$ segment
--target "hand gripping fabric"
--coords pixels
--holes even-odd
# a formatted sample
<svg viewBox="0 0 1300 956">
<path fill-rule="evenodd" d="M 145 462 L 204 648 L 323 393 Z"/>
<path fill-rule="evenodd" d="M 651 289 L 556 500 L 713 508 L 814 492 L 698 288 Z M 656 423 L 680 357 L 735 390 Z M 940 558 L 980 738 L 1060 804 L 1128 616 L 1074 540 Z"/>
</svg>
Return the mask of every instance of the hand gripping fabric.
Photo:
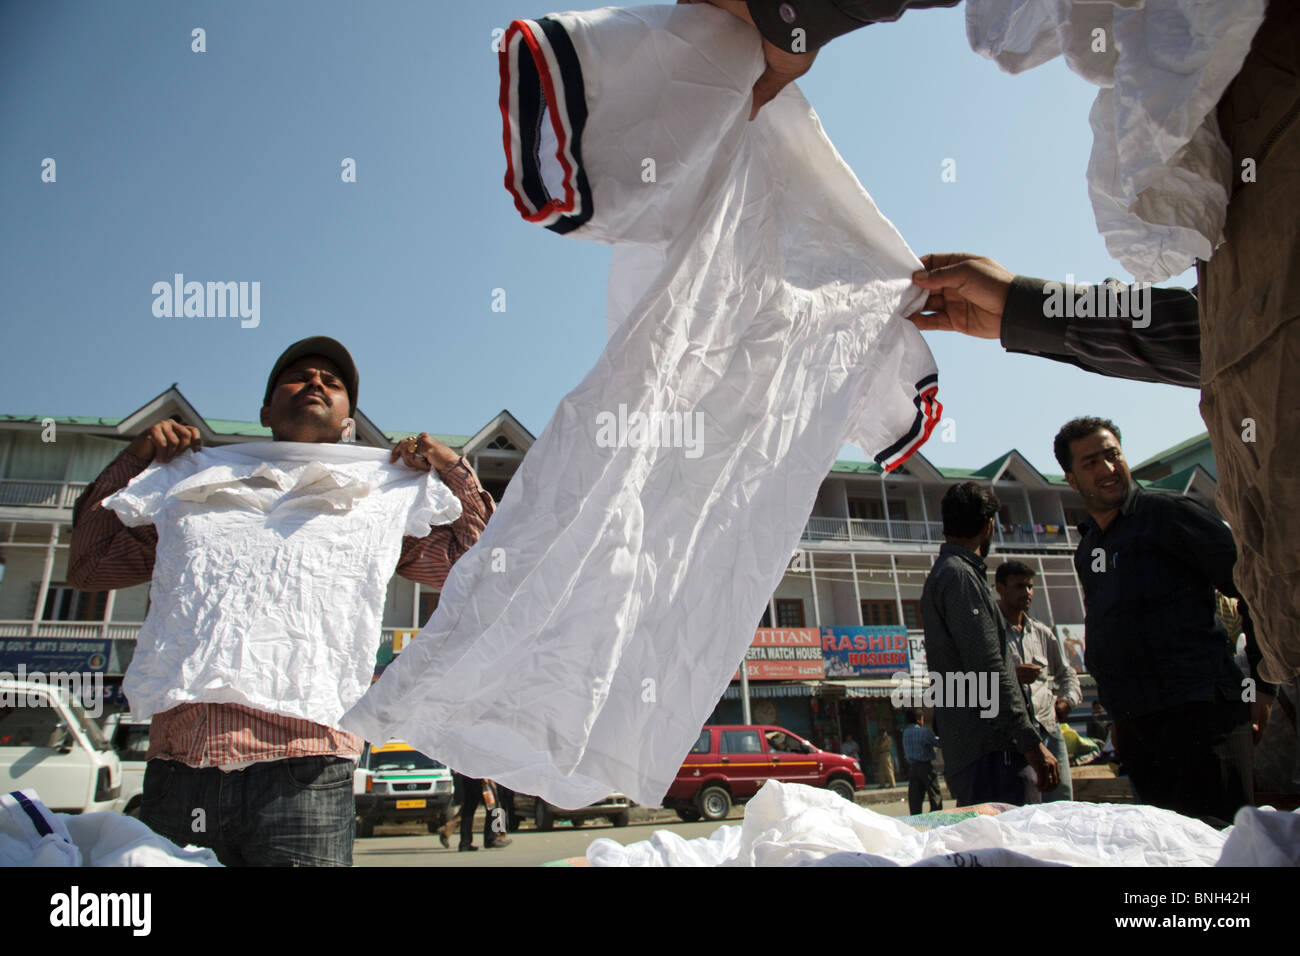
<svg viewBox="0 0 1300 956">
<path fill-rule="evenodd" d="M 155 463 L 102 503 L 130 526 L 154 523 L 158 539 L 149 610 L 123 683 L 134 713 L 143 719 L 177 705 L 197 701 L 232 703 L 336 727 L 344 711 L 361 697 L 373 677 L 387 586 L 399 560 L 403 535 L 426 536 L 432 525 L 450 524 L 461 515 L 461 504 L 436 475 L 389 463 L 386 450 L 350 445 L 284 442 L 260 442 L 184 453 L 166 464 Z"/>
<path fill-rule="evenodd" d="M 754 29 L 716 8 L 683 5 L 574 13 L 512 23 L 503 40 L 501 93 L 508 185 L 521 216 L 562 234 L 614 244 L 609 290 L 609 342 L 595 367 L 567 397 L 527 456 L 479 543 L 454 566 L 433 619 L 346 717 L 343 726 L 376 741 L 398 736 L 471 776 L 488 777 L 566 808 L 582 806 L 618 789 L 642 804 L 658 805 L 701 726 L 727 687 L 798 541 L 820 485 L 844 442 L 854 441 L 886 469 L 896 467 L 924 442 L 940 413 L 935 364 L 919 333 L 903 317 L 924 299 L 909 279 L 920 264 L 833 149 L 806 100 L 792 86 L 749 124 L 750 88 L 764 66 Z"/>
</svg>

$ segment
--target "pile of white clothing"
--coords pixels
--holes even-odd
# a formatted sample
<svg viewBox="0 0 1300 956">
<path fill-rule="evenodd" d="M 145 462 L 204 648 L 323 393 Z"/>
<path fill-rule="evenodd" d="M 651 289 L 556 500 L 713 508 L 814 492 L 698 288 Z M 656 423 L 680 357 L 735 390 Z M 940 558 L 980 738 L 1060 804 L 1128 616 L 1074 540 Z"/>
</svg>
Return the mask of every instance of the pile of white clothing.
<svg viewBox="0 0 1300 956">
<path fill-rule="evenodd" d="M 1148 806 L 1058 802 L 1021 807 L 995 815 L 979 815 L 942 828 L 920 831 L 899 820 L 856 805 L 825 789 L 769 781 L 746 806 L 742 825 L 721 826 L 710 837 L 687 840 L 669 831 L 656 831 L 650 840 L 623 846 L 609 839 L 594 840 L 586 854 L 592 866 L 1051 866 L 1187 866 L 1296 865 L 1300 860 L 1300 814 L 1245 807 L 1238 813 L 1235 826 L 1223 832 L 1177 813 Z"/>
<path fill-rule="evenodd" d="M 975 51 L 994 60 L 1005 71 L 1016 74 L 1062 54 L 1071 70 L 1101 88 L 1090 114 L 1094 142 L 1086 177 L 1098 227 L 1111 254 L 1139 280 L 1157 282 L 1188 269 L 1196 258 L 1207 259 L 1220 242 L 1232 185 L 1244 170 L 1235 169 L 1218 129 L 1215 106 L 1240 69 L 1264 15 L 1265 0 L 966 0 L 967 38 Z"/>
<path fill-rule="evenodd" d="M 71 815 L 52 812 L 45 807 L 34 790 L 29 789 L 0 795 L 0 866 L 118 867 L 123 866 L 221 866 L 212 850 L 198 847 L 182 848 L 154 832 L 139 820 L 116 813 L 104 812 Z"/>
<path fill-rule="evenodd" d="M 128 526 L 156 524 L 158 539 L 149 610 L 122 688 L 141 720 L 180 704 L 199 701 L 232 703 L 334 726 L 372 683 L 388 584 L 399 559 L 403 534 L 421 537 L 461 516 L 461 503 L 435 475 L 388 462 L 386 450 L 346 444 L 260 442 L 187 452 L 165 464 L 156 462 L 103 502 Z"/>
<path fill-rule="evenodd" d="M 749 123 L 751 87 L 765 66 L 754 28 L 710 5 L 604 9 L 514 22 L 504 36 L 501 61 L 508 186 L 523 217 L 570 237 L 614 243 L 608 301 L 609 342 L 594 368 L 566 398 L 522 463 L 481 540 L 453 568 L 430 622 L 344 720 L 343 727 L 376 742 L 395 736 L 473 776 L 489 778 L 570 809 L 619 791 L 640 803 L 656 806 L 732 676 L 797 545 L 822 482 L 844 443 L 852 442 L 889 470 L 921 446 L 940 415 L 934 358 L 907 316 L 925 297 L 909 280 L 919 262 L 832 147 L 807 101 L 793 85 Z"/>
</svg>

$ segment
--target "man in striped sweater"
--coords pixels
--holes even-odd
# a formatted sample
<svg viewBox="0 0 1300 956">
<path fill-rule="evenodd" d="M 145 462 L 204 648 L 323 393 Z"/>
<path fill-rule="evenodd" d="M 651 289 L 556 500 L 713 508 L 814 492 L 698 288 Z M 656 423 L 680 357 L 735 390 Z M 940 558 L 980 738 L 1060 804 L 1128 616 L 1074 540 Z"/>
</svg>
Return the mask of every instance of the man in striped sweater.
<svg viewBox="0 0 1300 956">
<path fill-rule="evenodd" d="M 335 728 L 231 703 L 184 703 L 157 714 L 152 721 L 141 818 L 156 831 L 181 844 L 192 843 L 212 847 L 225 865 L 351 865 L 355 820 L 351 777 L 363 743 L 360 738 Z M 164 419 L 134 440 L 87 488 L 75 505 L 68 579 L 79 590 L 108 590 L 152 581 L 159 535 L 152 525 L 129 527 L 100 503 L 154 462 L 167 462 L 200 445 L 199 429 Z M 268 380 L 261 417 L 276 441 L 337 443 L 356 408 L 358 376 L 349 352 L 333 339 L 318 336 L 293 344 L 277 361 Z M 453 563 L 476 542 L 495 506 L 467 462 L 444 444 L 424 433 L 400 443 L 390 457 L 420 471 L 434 470 L 461 502 L 463 515 L 452 524 L 430 528 L 425 537 L 404 536 L 396 571 L 404 577 L 440 589 Z"/>
</svg>

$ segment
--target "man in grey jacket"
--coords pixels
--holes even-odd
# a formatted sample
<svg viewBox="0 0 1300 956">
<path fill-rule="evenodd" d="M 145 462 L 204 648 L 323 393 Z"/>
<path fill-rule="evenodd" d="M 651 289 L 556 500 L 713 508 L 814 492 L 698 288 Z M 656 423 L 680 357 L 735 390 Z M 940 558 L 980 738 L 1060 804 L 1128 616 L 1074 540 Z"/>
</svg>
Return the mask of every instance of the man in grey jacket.
<svg viewBox="0 0 1300 956">
<path fill-rule="evenodd" d="M 1032 766 L 1040 792 L 1050 791 L 1059 784 L 1058 761 L 1040 742 L 1005 649 L 1005 634 L 983 558 L 989 554 L 999 502 L 993 494 L 972 481 L 950 487 L 941 504 L 945 542 L 924 586 L 921 603 L 927 656 L 931 672 L 938 676 L 938 684 L 929 689 L 936 697 L 936 730 L 944 741 L 945 777 L 959 807 L 986 802 L 1025 803 L 1022 770 Z"/>
</svg>

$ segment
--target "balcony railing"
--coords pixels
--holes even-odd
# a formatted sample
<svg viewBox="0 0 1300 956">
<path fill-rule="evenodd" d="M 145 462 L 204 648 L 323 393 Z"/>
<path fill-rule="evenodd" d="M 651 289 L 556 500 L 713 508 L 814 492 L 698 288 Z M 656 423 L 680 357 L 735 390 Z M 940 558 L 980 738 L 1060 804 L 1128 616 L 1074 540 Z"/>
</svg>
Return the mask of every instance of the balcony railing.
<svg viewBox="0 0 1300 956">
<path fill-rule="evenodd" d="M 77 640 L 98 639 L 121 640 L 136 640 L 142 623 L 42 621 L 34 625 L 32 621 L 0 620 L 0 640 L 8 638 L 31 638 Z M 418 626 L 404 627 L 386 627 L 381 629 L 382 634 L 390 645 L 395 631 L 419 630 Z"/>
<path fill-rule="evenodd" d="M 940 543 L 944 541 L 941 522 L 904 521 L 869 519 L 850 519 L 834 517 L 810 517 L 802 535 L 803 542 L 841 542 Z M 1053 533 L 1045 529 L 1038 531 L 1019 526 L 1014 529 L 999 527 L 995 536 L 996 542 L 1001 545 L 1076 546 L 1080 538 L 1075 530 L 1062 527 Z"/>
<path fill-rule="evenodd" d="M 78 482 L 45 481 L 12 479 L 2 479 L 0 483 L 0 506 L 17 507 L 71 508 L 88 483 Z"/>
<path fill-rule="evenodd" d="M 141 625 L 136 623 L 40 621 L 34 625 L 32 621 L 0 620 L 0 638 L 30 638 L 80 640 L 90 639 L 135 640 Z"/>
</svg>

